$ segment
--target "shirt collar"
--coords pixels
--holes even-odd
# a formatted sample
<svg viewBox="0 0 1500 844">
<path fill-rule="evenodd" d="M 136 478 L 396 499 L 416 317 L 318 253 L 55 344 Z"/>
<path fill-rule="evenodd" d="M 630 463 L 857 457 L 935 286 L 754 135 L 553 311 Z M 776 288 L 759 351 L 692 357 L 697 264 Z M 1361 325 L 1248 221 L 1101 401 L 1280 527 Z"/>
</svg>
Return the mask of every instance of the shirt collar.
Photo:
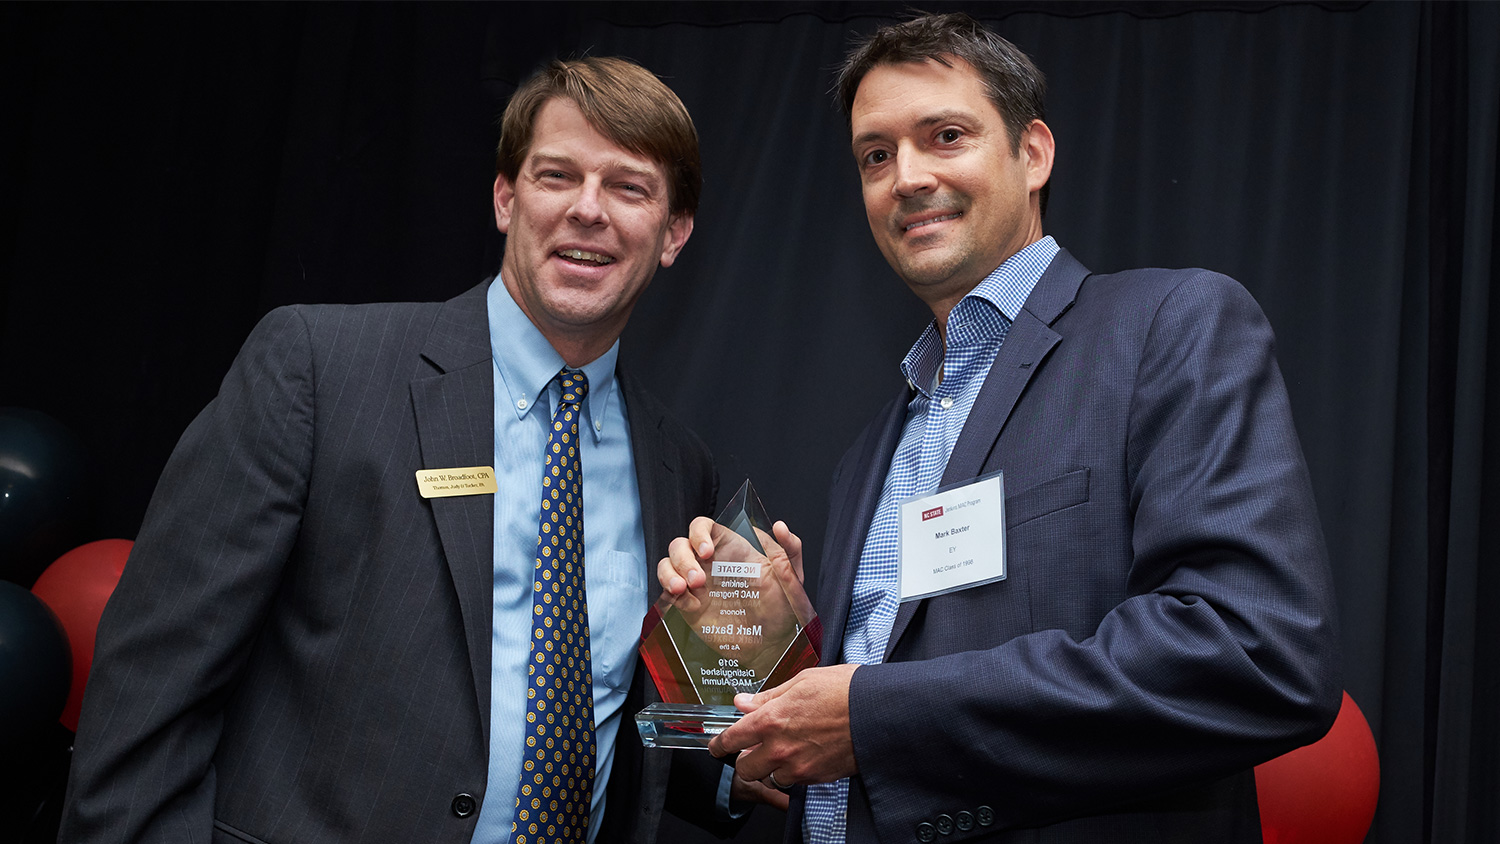
<svg viewBox="0 0 1500 844">
<path fill-rule="evenodd" d="M 566 364 L 560 355 L 514 301 L 498 275 L 486 293 L 492 357 L 508 400 L 508 405 L 518 418 L 525 417 L 539 401 L 544 404 L 543 413 L 552 413 L 548 392 L 550 382 Z M 619 345 L 618 338 L 603 355 L 581 367 L 588 380 L 589 388 L 584 404 L 584 418 L 596 441 L 600 440 L 606 426 L 614 423 L 608 417 L 609 399 L 616 383 L 615 374 Z"/>
<path fill-rule="evenodd" d="M 1003 328 L 1014 322 L 1029 295 L 1060 249 L 1051 236 L 1045 236 L 1011 256 L 987 276 L 950 311 L 946 325 L 949 344 L 965 345 L 992 336 L 997 314 L 1003 318 Z M 911 388 L 929 396 L 936 387 L 944 358 L 943 340 L 934 318 L 900 364 L 901 370 Z"/>
</svg>

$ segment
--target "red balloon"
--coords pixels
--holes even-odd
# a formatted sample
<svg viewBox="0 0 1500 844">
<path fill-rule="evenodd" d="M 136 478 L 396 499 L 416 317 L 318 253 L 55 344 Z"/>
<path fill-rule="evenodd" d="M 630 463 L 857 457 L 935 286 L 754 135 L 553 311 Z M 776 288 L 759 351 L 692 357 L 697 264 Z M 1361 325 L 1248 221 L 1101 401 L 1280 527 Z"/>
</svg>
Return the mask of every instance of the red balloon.
<svg viewBox="0 0 1500 844">
<path fill-rule="evenodd" d="M 1255 777 L 1264 844 L 1360 844 L 1364 840 L 1374 816 L 1379 792 L 1379 762 L 1374 740 L 1363 713 L 1345 691 L 1341 710 L 1328 734 L 1321 740 L 1255 767 Z"/>
<path fill-rule="evenodd" d="M 31 589 L 59 618 L 67 634 L 72 655 L 73 680 L 66 705 L 59 719 L 64 726 L 76 732 L 84 689 L 91 666 L 97 628 L 104 607 L 119 581 L 134 542 L 120 539 L 108 539 L 88 543 L 69 551 L 50 564 Z"/>
</svg>

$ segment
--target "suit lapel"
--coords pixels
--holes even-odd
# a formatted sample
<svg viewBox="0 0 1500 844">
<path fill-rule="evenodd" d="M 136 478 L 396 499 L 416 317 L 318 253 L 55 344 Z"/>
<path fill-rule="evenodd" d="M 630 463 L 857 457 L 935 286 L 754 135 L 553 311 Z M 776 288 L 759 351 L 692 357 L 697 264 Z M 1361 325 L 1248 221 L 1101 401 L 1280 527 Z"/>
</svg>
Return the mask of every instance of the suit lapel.
<svg viewBox="0 0 1500 844">
<path fill-rule="evenodd" d="M 629 420 L 632 450 L 636 472 L 645 545 L 646 583 L 650 592 L 656 582 L 655 561 L 666 554 L 666 543 L 687 530 L 687 524 L 675 524 L 674 520 L 686 511 L 677 450 L 662 430 L 663 419 L 656 406 L 637 390 L 633 379 L 627 377 L 623 369 L 617 367 L 617 380 L 625 400 Z"/>
<path fill-rule="evenodd" d="M 1039 280 L 1009 330 L 969 413 L 965 424 L 946 465 L 940 486 L 945 487 L 977 477 L 989 459 L 1021 395 L 1040 370 L 1053 349 L 1064 338 L 1050 327 L 1071 306 L 1088 271 L 1066 251 L 1061 250 Z M 900 604 L 886 648 L 885 657 L 889 659 L 922 601 L 910 601 Z"/>
<path fill-rule="evenodd" d="M 844 630 L 852 598 L 852 588 L 862 551 L 906 417 L 906 408 L 911 396 L 910 390 L 903 388 L 882 412 L 878 423 L 869 429 L 871 435 L 853 465 L 839 481 L 840 487 L 834 491 L 835 510 L 831 513 L 828 534 L 837 544 L 828 548 L 819 580 L 818 594 L 826 611 L 821 614 L 824 632 L 821 665 L 832 665 L 841 662 Z"/>
<path fill-rule="evenodd" d="M 978 394 L 947 463 L 940 484 L 944 487 L 976 477 L 994 448 L 1021 394 L 1041 367 L 1043 362 L 1061 337 L 1024 308 L 1012 325 Z"/>
<path fill-rule="evenodd" d="M 485 283 L 444 304 L 422 353 L 438 374 L 414 379 L 410 388 L 424 469 L 492 465 L 494 458 L 494 395 Z M 489 735 L 490 651 L 493 617 L 493 543 L 494 503 L 492 495 L 475 495 L 429 499 L 459 603 L 486 743 Z"/>
<path fill-rule="evenodd" d="M 686 531 L 687 523 L 677 523 L 689 509 L 686 504 L 679 448 L 663 432 L 663 408 L 637 388 L 634 379 L 627 376 L 623 367 L 616 366 L 617 387 L 622 391 L 628 416 L 633 459 L 635 467 L 645 546 L 645 581 L 650 602 L 656 600 L 656 561 L 666 553 L 667 542 Z M 612 774 L 611 791 L 617 778 L 629 779 L 633 787 L 620 794 L 641 795 L 666 795 L 674 756 L 666 751 L 641 749 L 635 735 L 634 713 L 661 698 L 638 655 L 632 687 L 640 696 L 628 701 L 619 741 L 630 745 L 632 754 L 639 754 L 639 763 L 623 770 L 617 762 Z M 632 841 L 654 840 L 663 805 L 659 799 L 642 802 Z"/>
</svg>

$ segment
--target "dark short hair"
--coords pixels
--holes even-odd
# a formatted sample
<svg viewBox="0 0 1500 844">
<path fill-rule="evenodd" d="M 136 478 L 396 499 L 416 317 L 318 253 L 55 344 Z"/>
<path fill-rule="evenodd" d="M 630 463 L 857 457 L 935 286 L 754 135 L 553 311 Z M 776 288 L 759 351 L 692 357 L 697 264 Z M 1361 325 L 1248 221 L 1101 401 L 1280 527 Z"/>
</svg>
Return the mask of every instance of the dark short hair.
<svg viewBox="0 0 1500 844">
<path fill-rule="evenodd" d="M 868 72 L 877 66 L 932 61 L 951 67 L 955 58 L 966 62 L 977 71 L 989 98 L 1006 123 L 1012 154 L 1018 152 L 1021 135 L 1033 120 L 1045 119 L 1045 76 L 1024 52 L 965 13 L 926 14 L 882 27 L 854 44 L 838 72 L 836 87 L 846 117 L 850 116 L 859 85 Z M 1040 201 L 1044 212 L 1050 183 L 1041 188 Z"/>
<path fill-rule="evenodd" d="M 953 58 L 960 59 L 972 66 L 980 76 L 990 99 L 1006 122 L 1013 150 L 1018 148 L 1020 135 L 1033 119 L 1045 119 L 1045 77 L 1026 54 L 1009 41 L 987 29 L 966 13 L 949 13 L 922 16 L 882 27 L 855 45 L 839 70 L 837 88 L 846 115 L 850 114 L 859 84 L 869 71 L 880 65 L 923 62 L 928 59 L 951 67 Z"/>
<path fill-rule="evenodd" d="M 547 101 L 561 96 L 575 104 L 591 127 L 622 148 L 655 161 L 666 170 L 671 214 L 696 214 L 701 192 L 702 176 L 696 129 L 681 99 L 654 75 L 631 60 L 614 57 L 587 57 L 573 60 L 553 60 L 522 84 L 507 105 L 501 120 L 501 135 L 497 150 L 496 171 L 514 183 L 531 145 L 536 116 Z"/>
</svg>

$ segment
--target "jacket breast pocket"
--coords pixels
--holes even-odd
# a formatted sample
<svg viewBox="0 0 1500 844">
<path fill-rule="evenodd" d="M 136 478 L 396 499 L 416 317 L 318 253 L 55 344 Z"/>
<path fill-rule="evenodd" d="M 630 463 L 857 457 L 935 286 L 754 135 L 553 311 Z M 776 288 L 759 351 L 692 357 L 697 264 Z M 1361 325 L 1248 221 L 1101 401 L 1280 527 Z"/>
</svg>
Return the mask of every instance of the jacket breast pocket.
<svg viewBox="0 0 1500 844">
<path fill-rule="evenodd" d="M 1052 513 L 1089 502 L 1090 469 L 1083 467 L 1062 474 L 1009 496 L 1005 500 L 1006 527 L 1008 531 Z"/>
<path fill-rule="evenodd" d="M 213 823 L 213 828 L 212 840 L 213 844 L 269 844 L 263 840 L 219 820 L 215 819 Z"/>
</svg>

